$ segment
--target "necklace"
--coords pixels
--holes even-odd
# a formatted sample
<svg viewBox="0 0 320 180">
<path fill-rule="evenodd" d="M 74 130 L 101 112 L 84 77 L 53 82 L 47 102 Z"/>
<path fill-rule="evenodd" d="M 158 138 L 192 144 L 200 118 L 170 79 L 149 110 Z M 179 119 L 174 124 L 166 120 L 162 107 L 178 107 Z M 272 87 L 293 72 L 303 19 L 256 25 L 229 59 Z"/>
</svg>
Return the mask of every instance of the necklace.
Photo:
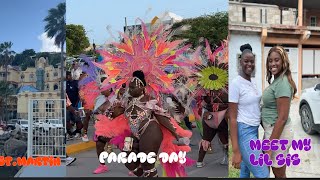
<svg viewBox="0 0 320 180">
<path fill-rule="evenodd" d="M 135 106 L 136 106 L 136 104 L 140 102 L 140 101 L 144 96 L 144 94 L 142 94 L 142 95 L 136 98 L 132 97 L 129 107 L 129 108 L 132 107 L 131 111 L 127 114 L 130 114 L 131 115 L 133 111 Z"/>
</svg>

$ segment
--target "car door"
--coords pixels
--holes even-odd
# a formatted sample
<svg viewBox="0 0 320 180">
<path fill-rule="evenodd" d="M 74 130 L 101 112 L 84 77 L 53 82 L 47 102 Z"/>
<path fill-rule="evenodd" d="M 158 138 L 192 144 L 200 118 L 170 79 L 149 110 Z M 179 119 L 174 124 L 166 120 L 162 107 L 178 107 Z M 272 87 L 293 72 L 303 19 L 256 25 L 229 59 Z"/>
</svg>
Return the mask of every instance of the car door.
<svg viewBox="0 0 320 180">
<path fill-rule="evenodd" d="M 312 92 L 310 94 L 309 103 L 313 116 L 315 125 L 316 124 L 320 124 L 320 113 L 319 109 L 320 105 L 320 83 L 318 84 L 317 84 Z"/>
</svg>

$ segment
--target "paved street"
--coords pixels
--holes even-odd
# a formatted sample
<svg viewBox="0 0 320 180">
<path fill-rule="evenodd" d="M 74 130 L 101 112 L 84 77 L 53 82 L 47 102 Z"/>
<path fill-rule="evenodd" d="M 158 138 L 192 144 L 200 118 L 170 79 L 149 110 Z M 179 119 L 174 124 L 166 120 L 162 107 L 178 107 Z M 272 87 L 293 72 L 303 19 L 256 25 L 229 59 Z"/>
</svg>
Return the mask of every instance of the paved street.
<svg viewBox="0 0 320 180">
<path fill-rule="evenodd" d="M 95 150 L 91 150 L 84 152 L 72 156 L 77 157 L 77 161 L 72 165 L 67 167 L 67 176 L 70 177 L 128 177 L 128 171 L 123 164 L 114 163 L 108 164 L 110 171 L 106 173 L 96 175 L 92 173 L 99 164 L 97 156 Z M 217 138 L 213 139 L 213 144 L 214 154 L 206 154 L 205 161 L 206 165 L 202 168 L 196 168 L 195 166 L 187 168 L 188 176 L 193 177 L 227 177 L 228 173 L 227 166 L 223 166 L 219 164 L 220 161 L 223 156 L 222 149 L 219 143 Z M 200 139 L 200 135 L 195 128 L 193 131 L 195 132 L 191 140 L 191 144 L 198 144 Z M 192 152 L 189 153 L 188 156 L 196 160 L 198 155 L 198 146 L 192 146 Z M 160 166 L 157 167 L 160 176 L 162 175 L 162 171 Z M 119 150 L 115 150 L 115 152 L 119 152 Z"/>
<path fill-rule="evenodd" d="M 299 177 L 320 177 L 320 171 L 319 173 L 320 165 L 320 138 L 319 134 L 311 135 L 306 134 L 303 130 L 299 113 L 299 100 L 295 100 L 291 105 L 290 116 L 293 123 L 294 138 L 293 139 L 297 141 L 297 140 L 301 139 L 310 138 L 312 143 L 310 151 L 303 151 L 295 150 L 291 148 L 290 149 L 289 153 L 292 154 L 299 154 L 299 158 L 302 160 L 298 166 L 293 166 L 287 167 L 287 176 L 288 178 Z M 263 137 L 263 130 L 260 126 L 259 132 L 260 136 L 258 137 Z M 274 176 L 271 171 L 271 177 L 275 177 Z"/>
</svg>

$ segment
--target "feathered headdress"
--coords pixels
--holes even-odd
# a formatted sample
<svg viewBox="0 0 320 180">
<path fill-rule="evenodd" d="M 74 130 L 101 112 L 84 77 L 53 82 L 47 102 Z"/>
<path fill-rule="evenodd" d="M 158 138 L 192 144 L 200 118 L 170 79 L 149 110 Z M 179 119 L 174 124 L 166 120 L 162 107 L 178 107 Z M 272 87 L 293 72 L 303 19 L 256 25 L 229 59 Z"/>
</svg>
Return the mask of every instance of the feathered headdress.
<svg viewBox="0 0 320 180">
<path fill-rule="evenodd" d="M 164 26 L 162 25 L 149 32 L 147 26 L 141 20 L 141 33 L 131 36 L 121 33 L 120 34 L 124 41 L 120 43 L 113 43 L 113 44 L 117 50 L 116 52 L 101 50 L 98 51 L 103 58 L 102 62 L 94 64 L 105 72 L 108 77 L 104 81 L 101 86 L 105 89 L 113 88 L 117 90 L 120 88 L 123 83 L 128 83 L 134 71 L 142 70 L 145 75 L 145 79 L 147 84 L 146 88 L 147 92 L 157 95 L 161 92 L 174 92 L 173 81 L 177 76 L 177 73 L 173 74 L 167 74 L 165 70 L 168 66 L 173 66 L 177 67 L 182 66 L 192 66 L 191 62 L 178 61 L 178 57 L 184 53 L 189 49 L 190 45 L 182 46 L 183 40 L 169 41 L 170 32 L 166 31 Z"/>
<path fill-rule="evenodd" d="M 81 58 L 86 62 L 82 65 L 81 66 L 82 72 L 84 72 L 86 73 L 86 77 L 85 77 L 78 82 L 79 86 L 82 86 L 87 84 L 93 81 L 100 82 L 100 79 L 98 79 L 98 74 L 96 66 L 92 63 L 94 62 L 92 58 L 90 58 L 85 55 L 81 55 L 80 58 Z"/>
</svg>

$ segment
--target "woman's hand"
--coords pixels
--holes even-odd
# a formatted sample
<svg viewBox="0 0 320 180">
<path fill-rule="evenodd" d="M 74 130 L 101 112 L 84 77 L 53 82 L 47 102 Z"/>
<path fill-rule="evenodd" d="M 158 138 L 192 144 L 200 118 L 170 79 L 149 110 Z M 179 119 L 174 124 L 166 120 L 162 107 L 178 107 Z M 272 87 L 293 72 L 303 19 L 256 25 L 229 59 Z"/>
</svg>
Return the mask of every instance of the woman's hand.
<svg viewBox="0 0 320 180">
<path fill-rule="evenodd" d="M 207 151 L 210 145 L 210 142 L 206 140 L 201 140 L 200 144 L 203 148 L 204 151 Z"/>
<path fill-rule="evenodd" d="M 235 151 L 237 152 L 233 152 L 232 159 L 232 166 L 237 169 L 240 169 L 241 161 L 242 161 L 242 157 L 240 151 Z"/>
<path fill-rule="evenodd" d="M 204 112 L 203 117 L 204 120 L 211 120 L 212 116 L 209 112 Z"/>
</svg>

